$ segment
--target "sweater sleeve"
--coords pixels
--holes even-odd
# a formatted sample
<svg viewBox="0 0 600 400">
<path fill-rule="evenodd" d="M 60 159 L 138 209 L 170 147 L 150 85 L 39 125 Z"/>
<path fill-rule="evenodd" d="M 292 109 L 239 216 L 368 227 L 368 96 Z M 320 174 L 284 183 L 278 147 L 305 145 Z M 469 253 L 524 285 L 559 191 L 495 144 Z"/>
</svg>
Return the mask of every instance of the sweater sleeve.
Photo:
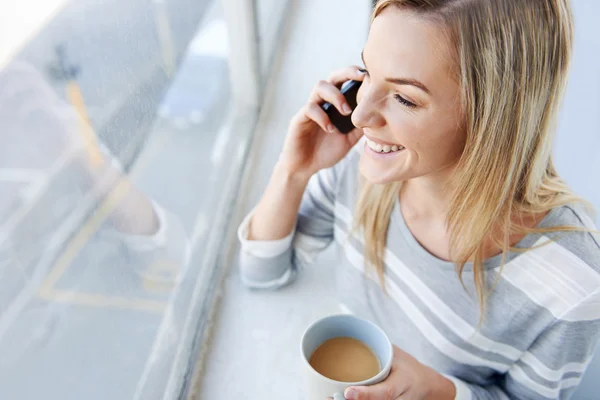
<svg viewBox="0 0 600 400">
<path fill-rule="evenodd" d="M 292 281 L 301 267 L 313 263 L 320 252 L 327 248 L 334 238 L 334 212 L 337 183 L 342 172 L 343 160 L 335 166 L 320 171 L 311 178 L 302 199 L 295 227 L 291 233 L 285 238 L 271 241 L 254 241 L 248 240 L 248 228 L 251 221 L 252 213 L 246 217 L 238 230 L 238 235 L 241 245 L 239 264 L 243 281 L 247 286 L 257 289 L 274 289 L 284 286 Z"/>
<path fill-rule="evenodd" d="M 122 233 L 114 228 L 107 229 L 107 234 L 114 237 L 118 242 L 124 244 L 123 248 L 132 269 L 142 277 L 163 282 L 167 280 L 180 280 L 189 263 L 191 248 L 188 236 L 178 217 L 162 207 L 158 203 L 153 201 L 152 205 L 157 217 L 159 228 L 153 235 L 139 235 Z"/>
<path fill-rule="evenodd" d="M 595 352 L 600 335 L 600 289 L 589 295 L 566 312 L 544 331 L 509 369 L 506 374 L 500 376 L 495 385 L 485 386 L 474 385 L 456 378 L 449 376 L 457 388 L 457 400 L 520 399 L 545 400 L 552 399 L 569 399 L 577 387 Z"/>
<path fill-rule="evenodd" d="M 593 356 L 600 336 L 600 288 L 590 294 L 581 301 L 569 309 L 538 337 L 517 363 L 512 365 L 505 377 L 503 384 L 504 389 L 514 398 L 549 399 L 567 399 L 573 394 Z"/>
</svg>

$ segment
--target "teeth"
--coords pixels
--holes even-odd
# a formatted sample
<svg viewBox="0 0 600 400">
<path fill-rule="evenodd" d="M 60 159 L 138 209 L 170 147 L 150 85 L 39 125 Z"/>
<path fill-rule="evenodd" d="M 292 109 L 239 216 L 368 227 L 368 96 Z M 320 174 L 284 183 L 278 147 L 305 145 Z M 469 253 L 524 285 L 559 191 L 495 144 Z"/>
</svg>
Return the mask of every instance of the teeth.
<svg viewBox="0 0 600 400">
<path fill-rule="evenodd" d="M 373 141 L 369 139 L 367 139 L 367 143 L 368 147 L 377 152 L 382 153 L 388 153 L 397 151 L 405 149 L 403 148 L 405 147 L 398 145 L 382 145 Z"/>
</svg>

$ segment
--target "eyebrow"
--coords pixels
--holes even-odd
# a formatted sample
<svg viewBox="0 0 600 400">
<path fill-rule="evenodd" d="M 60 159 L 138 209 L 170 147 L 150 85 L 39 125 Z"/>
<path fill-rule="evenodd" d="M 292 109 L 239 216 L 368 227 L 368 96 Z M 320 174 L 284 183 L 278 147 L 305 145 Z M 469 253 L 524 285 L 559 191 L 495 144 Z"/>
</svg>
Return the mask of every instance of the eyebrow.
<svg viewBox="0 0 600 400">
<path fill-rule="evenodd" d="M 425 92 L 425 93 L 430 94 L 430 92 L 426 86 L 418 80 L 409 78 L 386 78 L 385 80 L 388 82 L 399 85 L 410 85 L 418 88 Z M 363 63 L 366 68 L 366 63 L 364 57 L 364 52 L 361 52 L 361 56 Z"/>
</svg>

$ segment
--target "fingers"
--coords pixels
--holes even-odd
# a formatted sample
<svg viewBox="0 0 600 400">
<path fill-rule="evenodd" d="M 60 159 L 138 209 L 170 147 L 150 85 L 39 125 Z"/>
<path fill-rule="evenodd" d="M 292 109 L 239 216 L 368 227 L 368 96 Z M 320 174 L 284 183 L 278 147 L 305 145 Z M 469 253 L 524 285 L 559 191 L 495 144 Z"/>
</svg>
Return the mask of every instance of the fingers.
<svg viewBox="0 0 600 400">
<path fill-rule="evenodd" d="M 317 103 L 311 102 L 305 107 L 304 112 L 305 117 L 312 120 L 318 124 L 324 131 L 329 132 L 335 132 L 336 130 L 330 120 L 328 116 L 325 112 Z"/>
<path fill-rule="evenodd" d="M 322 104 L 325 102 L 331 103 L 342 115 L 349 115 L 352 111 L 352 110 L 338 87 L 327 81 L 320 81 L 315 87 L 311 95 L 309 102 L 312 103 Z"/>
<path fill-rule="evenodd" d="M 351 66 L 345 68 L 334 71 L 329 77 L 327 81 L 332 84 L 339 87 L 343 83 L 349 80 L 363 81 L 365 74 L 361 72 L 361 68 L 357 66 Z"/>
<path fill-rule="evenodd" d="M 297 123 L 305 123 L 311 120 L 318 124 L 325 132 L 336 132 L 337 130 L 331 122 L 326 112 L 322 109 L 321 105 L 326 102 L 331 104 L 343 115 L 351 115 L 352 109 L 341 92 L 339 87 L 344 82 L 351 80 L 356 80 L 363 81 L 364 75 L 356 65 L 338 70 L 332 73 L 328 80 L 323 80 L 317 83 L 310 96 L 307 104 L 294 118 Z M 359 132 L 356 140 L 362 136 Z"/>
<path fill-rule="evenodd" d="M 321 104 L 325 102 L 328 102 L 334 105 L 339 112 L 344 115 L 349 115 L 352 111 L 346 100 L 340 90 L 342 83 L 351 80 L 363 81 L 364 75 L 357 66 L 352 66 L 340 70 L 334 71 L 327 80 L 323 80 L 317 83 L 310 97 L 309 101 Z"/>
<path fill-rule="evenodd" d="M 356 387 L 348 388 L 345 392 L 345 396 L 347 400 L 396 400 L 401 395 L 393 385 L 386 381 L 372 386 Z"/>
</svg>

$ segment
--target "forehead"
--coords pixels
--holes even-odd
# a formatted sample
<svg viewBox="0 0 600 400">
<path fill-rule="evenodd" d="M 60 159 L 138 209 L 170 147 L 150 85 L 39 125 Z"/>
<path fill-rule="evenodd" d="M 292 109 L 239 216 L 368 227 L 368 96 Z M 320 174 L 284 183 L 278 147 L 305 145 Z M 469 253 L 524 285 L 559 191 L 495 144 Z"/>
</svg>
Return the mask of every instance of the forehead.
<svg viewBox="0 0 600 400">
<path fill-rule="evenodd" d="M 373 20 L 364 53 L 365 60 L 371 73 L 378 73 L 387 77 L 406 76 L 426 82 L 438 79 L 442 76 L 447 77 L 457 68 L 452 55 L 452 45 L 445 30 L 435 23 L 412 12 L 403 10 L 396 7 L 388 7 Z"/>
</svg>

